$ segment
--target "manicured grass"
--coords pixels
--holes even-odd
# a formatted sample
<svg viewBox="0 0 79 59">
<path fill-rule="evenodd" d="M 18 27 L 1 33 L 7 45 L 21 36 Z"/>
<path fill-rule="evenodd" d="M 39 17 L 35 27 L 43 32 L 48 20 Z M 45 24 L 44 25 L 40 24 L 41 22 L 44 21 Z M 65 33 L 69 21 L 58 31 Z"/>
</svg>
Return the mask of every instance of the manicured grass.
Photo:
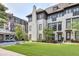
<svg viewBox="0 0 79 59">
<path fill-rule="evenodd" d="M 18 53 L 19 53 L 30 56 L 79 56 L 79 45 L 77 44 L 53 44 L 39 43 L 28 43 L 24 44 L 16 45 L 12 46 L 8 46 L 2 47 L 2 48 L 6 49 L 17 52 Z"/>
</svg>

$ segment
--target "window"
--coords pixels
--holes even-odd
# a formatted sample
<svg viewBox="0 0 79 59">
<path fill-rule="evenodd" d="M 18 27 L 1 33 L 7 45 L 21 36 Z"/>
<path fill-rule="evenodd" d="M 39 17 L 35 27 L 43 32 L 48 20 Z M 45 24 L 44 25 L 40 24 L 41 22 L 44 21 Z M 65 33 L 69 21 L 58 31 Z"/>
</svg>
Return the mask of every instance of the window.
<svg viewBox="0 0 79 59">
<path fill-rule="evenodd" d="M 57 29 L 57 23 L 48 23 L 48 28 L 52 28 L 55 32 Z"/>
<path fill-rule="evenodd" d="M 52 10 L 55 10 L 60 9 L 58 8 L 60 7 L 56 6 L 52 8 L 54 9 Z"/>
<path fill-rule="evenodd" d="M 48 23 L 48 28 L 52 28 L 52 23 Z"/>
<path fill-rule="evenodd" d="M 10 38 L 10 36 L 8 35 L 6 35 L 6 40 L 9 40 Z"/>
<path fill-rule="evenodd" d="M 42 34 L 39 34 L 39 39 L 42 39 Z"/>
<path fill-rule="evenodd" d="M 32 35 L 30 33 L 29 35 L 29 39 L 31 39 Z"/>
<path fill-rule="evenodd" d="M 58 25 L 58 30 L 62 30 L 62 22 L 59 22 Z"/>
<path fill-rule="evenodd" d="M 32 27 L 32 26 L 30 24 L 29 29 L 30 32 Z"/>
<path fill-rule="evenodd" d="M 32 17 L 28 17 L 29 20 L 27 21 L 31 22 L 32 21 Z"/>
<path fill-rule="evenodd" d="M 67 32 L 66 33 L 66 39 L 69 40 L 71 39 L 71 32 L 69 31 Z"/>
<path fill-rule="evenodd" d="M 56 18 L 52 18 L 52 21 L 56 21 Z"/>
<path fill-rule="evenodd" d="M 78 40 L 79 40 L 79 31 L 76 31 L 75 34 L 75 39 Z"/>
<path fill-rule="evenodd" d="M 57 29 L 57 23 L 53 23 L 52 26 L 52 28 L 55 32 Z"/>
<path fill-rule="evenodd" d="M 46 16 L 42 13 L 41 13 L 37 15 L 37 19 L 41 19 L 46 18 L 43 16 Z"/>
<path fill-rule="evenodd" d="M 71 29 L 71 19 L 67 19 L 66 22 L 66 27 L 67 29 Z"/>
<path fill-rule="evenodd" d="M 79 15 L 79 7 L 75 7 L 73 10 L 73 16 Z"/>
<path fill-rule="evenodd" d="M 39 24 L 39 30 L 42 30 L 42 24 Z"/>
<path fill-rule="evenodd" d="M 72 22 L 73 24 L 72 24 L 72 27 L 73 29 L 77 29 L 78 28 L 77 26 L 78 26 L 78 23 L 79 23 L 79 18 L 77 17 L 72 19 Z M 77 24 L 76 23 L 77 23 Z M 75 25 L 76 25 L 76 26 Z"/>
</svg>

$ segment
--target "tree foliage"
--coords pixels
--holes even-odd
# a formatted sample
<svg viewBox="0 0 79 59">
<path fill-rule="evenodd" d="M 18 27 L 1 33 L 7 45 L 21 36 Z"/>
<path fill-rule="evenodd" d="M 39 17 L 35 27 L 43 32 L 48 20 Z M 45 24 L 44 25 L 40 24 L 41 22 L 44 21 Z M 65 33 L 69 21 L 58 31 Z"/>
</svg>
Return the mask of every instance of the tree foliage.
<svg viewBox="0 0 79 59">
<path fill-rule="evenodd" d="M 53 29 L 49 28 L 45 28 L 44 31 L 43 31 L 45 36 L 51 37 L 53 34 Z"/>
<path fill-rule="evenodd" d="M 4 20 L 7 20 L 8 17 L 7 17 L 7 13 L 6 12 L 7 9 L 9 9 L 0 3 L 0 23 L 5 23 L 5 21 Z M 5 19 L 3 20 L 3 19 Z"/>
<path fill-rule="evenodd" d="M 22 29 L 20 25 L 17 25 L 15 28 L 15 34 L 17 38 L 17 40 L 21 40 L 22 38 Z"/>
<path fill-rule="evenodd" d="M 79 20 L 76 20 L 72 22 L 72 29 L 79 30 Z"/>
<path fill-rule="evenodd" d="M 15 30 L 15 34 L 17 38 L 17 40 L 23 40 L 21 39 L 26 40 L 27 38 L 27 33 L 23 30 L 21 25 L 16 25 Z"/>
<path fill-rule="evenodd" d="M 47 42 L 51 42 L 53 35 L 53 29 L 49 28 L 45 28 L 43 31 L 45 38 Z"/>
</svg>

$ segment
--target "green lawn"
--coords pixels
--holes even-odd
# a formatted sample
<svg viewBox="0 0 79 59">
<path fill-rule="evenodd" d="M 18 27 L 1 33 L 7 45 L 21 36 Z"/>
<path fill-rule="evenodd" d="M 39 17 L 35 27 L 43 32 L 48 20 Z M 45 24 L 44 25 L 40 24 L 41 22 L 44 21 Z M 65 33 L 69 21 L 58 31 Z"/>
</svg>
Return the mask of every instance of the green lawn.
<svg viewBox="0 0 79 59">
<path fill-rule="evenodd" d="M 18 53 L 19 53 L 30 56 L 79 56 L 79 44 L 53 44 L 39 43 L 27 43 L 25 44 L 16 45 L 12 46 L 8 46 L 2 47 L 2 48 L 6 49 L 17 52 Z"/>
</svg>

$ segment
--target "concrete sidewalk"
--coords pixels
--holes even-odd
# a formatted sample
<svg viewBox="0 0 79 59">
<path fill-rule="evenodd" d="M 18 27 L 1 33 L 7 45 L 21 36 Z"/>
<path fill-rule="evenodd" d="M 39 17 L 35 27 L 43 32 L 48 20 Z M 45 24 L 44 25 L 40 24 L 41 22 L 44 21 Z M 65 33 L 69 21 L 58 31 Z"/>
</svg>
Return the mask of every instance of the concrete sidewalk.
<svg viewBox="0 0 79 59">
<path fill-rule="evenodd" d="M 0 56 L 26 56 L 15 52 L 14 52 L 7 50 L 0 48 Z"/>
</svg>

